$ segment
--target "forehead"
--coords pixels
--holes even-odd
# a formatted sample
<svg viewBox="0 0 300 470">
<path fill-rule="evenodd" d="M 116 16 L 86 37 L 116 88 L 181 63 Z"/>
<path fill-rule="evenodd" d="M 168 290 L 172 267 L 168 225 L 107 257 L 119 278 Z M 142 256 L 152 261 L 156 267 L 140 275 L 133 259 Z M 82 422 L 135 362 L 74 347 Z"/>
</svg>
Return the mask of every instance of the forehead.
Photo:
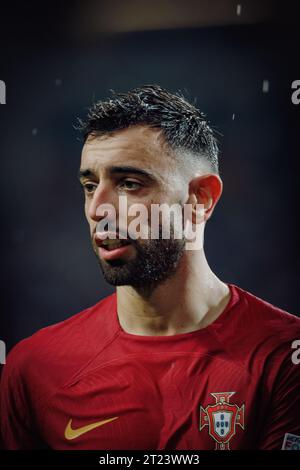
<svg viewBox="0 0 300 470">
<path fill-rule="evenodd" d="M 160 129 L 154 129 L 144 126 L 134 126 L 101 136 L 89 136 L 83 147 L 81 162 L 81 166 L 92 168 L 97 171 L 113 164 L 123 164 L 135 166 L 144 169 L 148 169 L 157 174 L 173 172 L 175 164 L 174 157 L 164 144 L 163 137 Z"/>
</svg>

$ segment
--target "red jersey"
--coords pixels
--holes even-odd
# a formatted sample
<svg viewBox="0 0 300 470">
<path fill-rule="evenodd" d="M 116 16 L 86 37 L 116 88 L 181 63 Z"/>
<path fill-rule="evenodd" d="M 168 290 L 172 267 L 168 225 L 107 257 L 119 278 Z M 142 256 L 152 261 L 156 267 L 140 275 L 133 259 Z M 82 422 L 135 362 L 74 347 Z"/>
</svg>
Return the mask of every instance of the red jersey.
<svg viewBox="0 0 300 470">
<path fill-rule="evenodd" d="M 6 449 L 51 448 L 55 449 L 144 450 L 280 449 L 286 433 L 300 435 L 300 366 L 292 362 L 292 341 L 300 339 L 300 319 L 268 303 L 233 284 L 228 284 L 232 296 L 223 313 L 210 325 L 197 331 L 169 336 L 142 336 L 127 333 L 121 328 L 117 313 L 116 292 L 86 310 L 60 323 L 43 329 L 18 344 L 9 354 L 2 374 L 0 420 L 2 440 Z"/>
</svg>

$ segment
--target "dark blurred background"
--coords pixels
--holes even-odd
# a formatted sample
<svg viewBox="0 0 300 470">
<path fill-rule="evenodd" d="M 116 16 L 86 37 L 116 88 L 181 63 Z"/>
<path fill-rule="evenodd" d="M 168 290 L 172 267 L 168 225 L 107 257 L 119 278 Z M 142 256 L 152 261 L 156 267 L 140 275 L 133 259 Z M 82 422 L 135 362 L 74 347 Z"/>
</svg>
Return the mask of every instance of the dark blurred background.
<svg viewBox="0 0 300 470">
<path fill-rule="evenodd" d="M 93 101 L 109 97 L 110 89 L 125 91 L 139 85 L 156 83 L 172 91 L 181 90 L 205 112 L 214 128 L 219 132 L 221 176 L 224 182 L 224 193 L 206 229 L 205 241 L 207 258 L 213 270 L 223 281 L 234 283 L 294 314 L 299 314 L 298 223 L 298 175 L 300 106 L 291 102 L 291 83 L 299 78 L 299 15 L 293 2 L 209 0 L 151 0 L 101 0 L 97 1 L 8 2 L 1 4 L 0 49 L 0 79 L 6 82 L 6 105 L 0 105 L 1 190 L 1 305 L 0 338 L 6 342 L 8 351 L 16 342 L 41 328 L 64 319 L 95 303 L 115 290 L 103 280 L 91 247 L 88 226 L 84 219 L 83 198 L 76 179 L 82 145 L 74 128 L 77 116 L 83 117 Z"/>
</svg>

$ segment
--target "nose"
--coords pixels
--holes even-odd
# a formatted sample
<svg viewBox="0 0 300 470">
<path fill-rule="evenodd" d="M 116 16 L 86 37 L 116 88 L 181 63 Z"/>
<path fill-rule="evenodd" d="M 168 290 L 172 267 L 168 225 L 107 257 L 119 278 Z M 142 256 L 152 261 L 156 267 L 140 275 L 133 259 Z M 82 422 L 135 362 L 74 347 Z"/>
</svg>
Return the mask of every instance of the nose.
<svg viewBox="0 0 300 470">
<path fill-rule="evenodd" d="M 89 218 L 96 222 L 98 222 L 102 219 L 107 216 L 108 213 L 104 211 L 107 210 L 115 212 L 116 205 L 116 201 L 115 196 L 112 189 L 109 184 L 104 182 L 100 182 L 97 187 L 93 195 L 90 203 L 88 207 L 88 214 Z"/>
</svg>

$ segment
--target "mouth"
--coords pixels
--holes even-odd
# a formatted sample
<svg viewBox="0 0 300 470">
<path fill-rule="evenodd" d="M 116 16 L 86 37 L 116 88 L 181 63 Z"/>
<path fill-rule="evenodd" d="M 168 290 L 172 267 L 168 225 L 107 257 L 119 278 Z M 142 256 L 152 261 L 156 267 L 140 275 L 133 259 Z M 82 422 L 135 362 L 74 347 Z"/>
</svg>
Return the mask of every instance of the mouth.
<svg viewBox="0 0 300 470">
<path fill-rule="evenodd" d="M 106 240 L 102 240 L 100 244 L 97 243 L 98 246 L 108 251 L 112 251 L 114 250 L 130 244 L 130 242 L 129 240 L 119 239 L 104 239 Z"/>
<path fill-rule="evenodd" d="M 107 261 L 116 259 L 122 256 L 127 254 L 130 250 L 132 245 L 130 239 L 122 239 L 118 238 L 118 234 L 108 234 L 108 232 L 103 233 L 97 232 L 95 235 L 95 242 L 98 247 L 100 256 Z M 106 238 L 110 235 L 116 238 Z"/>
</svg>

